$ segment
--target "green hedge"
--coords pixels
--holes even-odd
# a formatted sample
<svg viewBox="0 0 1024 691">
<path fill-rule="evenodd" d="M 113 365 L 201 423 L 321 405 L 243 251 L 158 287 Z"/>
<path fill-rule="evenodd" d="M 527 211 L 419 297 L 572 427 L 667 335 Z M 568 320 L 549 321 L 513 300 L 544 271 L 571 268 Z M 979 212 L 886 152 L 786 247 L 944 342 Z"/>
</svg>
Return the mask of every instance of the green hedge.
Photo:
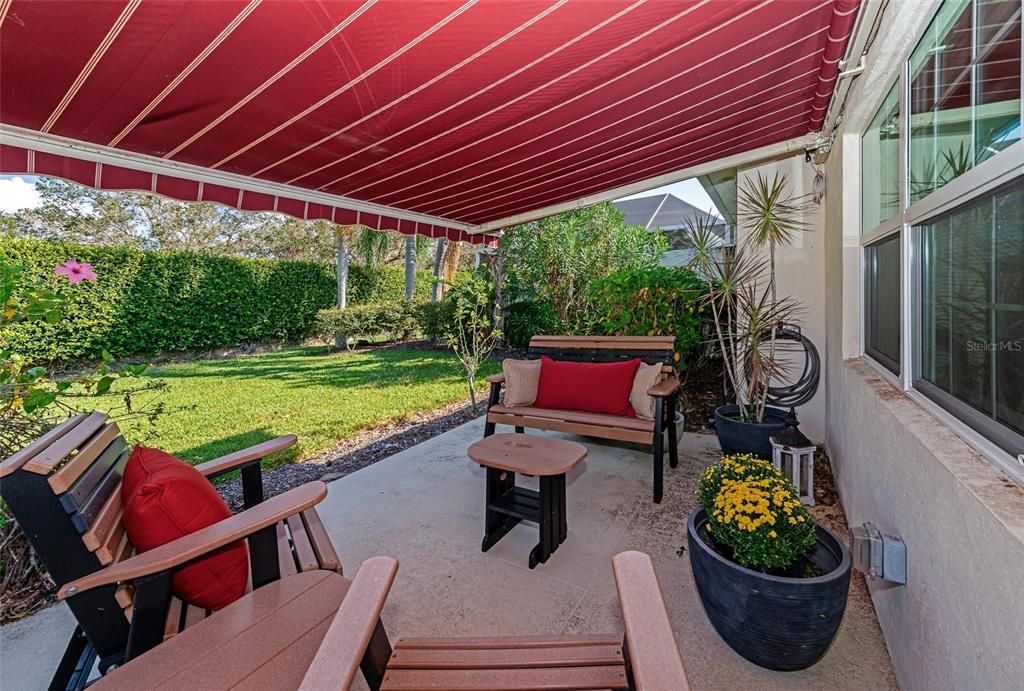
<svg viewBox="0 0 1024 691">
<path fill-rule="evenodd" d="M 415 331 L 417 324 L 417 304 L 403 300 L 397 300 L 384 303 L 377 303 L 351 306 L 344 309 L 333 307 L 321 310 L 317 313 L 315 330 L 320 339 L 327 343 L 342 342 L 350 347 L 359 339 L 383 335 L 393 342 L 399 341 L 405 334 Z"/>
<path fill-rule="evenodd" d="M 404 299 L 405 293 L 405 278 L 404 267 L 391 265 L 379 266 L 350 265 L 349 272 L 347 300 L 350 305 L 372 304 Z M 432 274 L 425 270 L 418 270 L 415 277 L 414 301 L 425 301 L 431 299 L 433 280 Z M 334 270 L 332 265 L 330 269 L 331 280 L 334 281 Z"/>
<path fill-rule="evenodd" d="M 250 342 L 295 341 L 312 335 L 317 312 L 334 304 L 336 291 L 335 270 L 330 263 L 236 258 L 189 252 L 147 252 L 121 247 L 84 246 L 67 243 L 1 239 L 0 249 L 16 262 L 25 265 L 28 276 L 43 278 L 54 290 L 67 298 L 64 320 L 52 325 L 40 322 L 16 324 L 4 329 L 0 344 L 39 362 L 69 361 L 97 357 L 104 348 L 116 357 L 216 348 Z M 404 297 L 404 267 L 375 267 L 351 266 L 349 280 L 349 300 L 353 304 L 394 300 Z M 71 258 L 94 265 L 99 281 L 71 286 L 65 279 L 54 276 L 53 267 Z M 431 276 L 422 270 L 417 276 L 417 295 L 429 299 Z"/>
</svg>

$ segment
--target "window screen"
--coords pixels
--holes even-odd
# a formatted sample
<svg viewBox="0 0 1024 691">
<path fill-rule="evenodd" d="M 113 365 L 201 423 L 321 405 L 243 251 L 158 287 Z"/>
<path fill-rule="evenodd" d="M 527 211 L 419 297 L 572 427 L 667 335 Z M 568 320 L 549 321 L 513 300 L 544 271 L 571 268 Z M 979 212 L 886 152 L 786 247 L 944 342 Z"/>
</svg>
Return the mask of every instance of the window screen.
<svg viewBox="0 0 1024 691">
<path fill-rule="evenodd" d="M 865 352 L 894 373 L 899 373 L 901 341 L 900 325 L 901 313 L 901 268 L 900 233 L 895 233 L 866 248 L 866 296 Z"/>
</svg>

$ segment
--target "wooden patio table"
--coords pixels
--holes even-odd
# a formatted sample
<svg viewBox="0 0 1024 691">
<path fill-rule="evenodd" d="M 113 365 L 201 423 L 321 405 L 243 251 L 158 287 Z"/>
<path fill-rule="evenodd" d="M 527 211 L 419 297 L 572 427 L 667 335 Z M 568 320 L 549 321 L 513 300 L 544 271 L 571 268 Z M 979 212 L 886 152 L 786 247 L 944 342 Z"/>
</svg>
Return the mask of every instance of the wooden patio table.
<svg viewBox="0 0 1024 691">
<path fill-rule="evenodd" d="M 544 563 L 567 537 L 566 496 L 565 474 L 586 458 L 587 452 L 585 447 L 575 442 L 519 433 L 507 433 L 488 436 L 468 447 L 468 455 L 473 461 L 486 468 L 485 534 L 481 546 L 482 551 L 486 552 L 522 520 L 536 522 L 539 528 L 539 543 L 530 551 L 529 568 L 533 569 L 539 563 Z M 539 492 L 515 485 L 515 473 L 539 477 Z"/>
</svg>

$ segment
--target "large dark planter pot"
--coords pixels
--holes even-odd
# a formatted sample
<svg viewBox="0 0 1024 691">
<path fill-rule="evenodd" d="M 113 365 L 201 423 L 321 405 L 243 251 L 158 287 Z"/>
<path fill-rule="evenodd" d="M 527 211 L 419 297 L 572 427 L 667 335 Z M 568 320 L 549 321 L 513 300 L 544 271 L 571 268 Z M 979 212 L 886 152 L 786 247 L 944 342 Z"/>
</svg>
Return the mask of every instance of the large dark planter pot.
<svg viewBox="0 0 1024 691">
<path fill-rule="evenodd" d="M 688 548 L 693 575 L 702 605 L 715 630 L 738 653 L 748 660 L 765 668 L 782 671 L 800 670 L 811 666 L 826 653 L 839 627 L 845 610 L 850 579 L 851 561 L 848 549 L 832 532 L 816 523 L 818 542 L 808 558 L 825 573 L 821 576 L 810 578 L 794 578 L 769 575 L 745 568 L 726 559 L 710 548 L 701 537 L 708 519 L 703 509 L 699 507 L 688 518 Z"/>
<path fill-rule="evenodd" d="M 751 453 L 766 459 L 771 459 L 772 451 L 769 439 L 784 430 L 792 418 L 791 414 L 783 409 L 767 407 L 763 422 L 759 423 L 745 422 L 737 418 L 740 409 L 734 403 L 718 407 L 715 411 L 715 430 L 724 454 Z"/>
</svg>

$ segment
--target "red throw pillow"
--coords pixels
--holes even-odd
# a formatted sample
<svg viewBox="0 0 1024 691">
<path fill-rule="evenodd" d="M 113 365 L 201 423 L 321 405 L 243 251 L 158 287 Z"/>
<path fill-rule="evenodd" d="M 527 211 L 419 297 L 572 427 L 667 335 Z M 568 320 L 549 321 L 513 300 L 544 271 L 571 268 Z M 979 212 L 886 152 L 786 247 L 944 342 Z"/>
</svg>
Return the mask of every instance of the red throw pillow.
<svg viewBox="0 0 1024 691">
<path fill-rule="evenodd" d="M 194 467 L 161 450 L 136 446 L 125 467 L 121 489 L 124 508 L 123 522 L 129 539 L 137 551 L 141 553 L 202 529 L 231 516 L 230 510 L 209 481 Z M 249 566 L 247 549 L 243 540 L 223 548 L 175 572 L 172 578 L 172 590 L 179 597 L 199 607 L 216 610 L 224 607 L 243 595 L 247 586 Z"/>
<path fill-rule="evenodd" d="M 572 410 L 635 417 L 629 398 L 635 376 L 641 362 L 639 358 L 621 362 L 605 363 L 592 363 L 555 360 L 547 356 L 542 356 L 538 391 L 534 406 L 542 408 Z"/>
</svg>

